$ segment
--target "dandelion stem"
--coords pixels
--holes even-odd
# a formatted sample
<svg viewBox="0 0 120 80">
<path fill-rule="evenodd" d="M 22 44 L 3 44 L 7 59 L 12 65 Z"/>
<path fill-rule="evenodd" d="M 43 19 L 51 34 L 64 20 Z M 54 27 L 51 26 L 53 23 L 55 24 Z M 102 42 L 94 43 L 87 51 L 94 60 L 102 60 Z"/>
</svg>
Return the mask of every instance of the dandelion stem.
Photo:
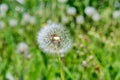
<svg viewBox="0 0 120 80">
<path fill-rule="evenodd" d="M 61 80 L 65 80 L 64 77 L 64 75 L 62 63 L 60 56 L 59 54 L 58 56 L 58 60 L 60 67 Z"/>
</svg>

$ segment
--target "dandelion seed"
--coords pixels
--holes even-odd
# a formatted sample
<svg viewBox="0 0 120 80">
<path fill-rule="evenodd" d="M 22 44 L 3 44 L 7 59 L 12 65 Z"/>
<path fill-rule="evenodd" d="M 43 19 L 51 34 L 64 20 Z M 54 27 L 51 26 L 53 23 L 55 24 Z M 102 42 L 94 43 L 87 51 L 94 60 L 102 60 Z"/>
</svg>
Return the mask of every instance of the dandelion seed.
<svg viewBox="0 0 120 80">
<path fill-rule="evenodd" d="M 96 12 L 96 9 L 94 7 L 88 6 L 90 7 L 86 7 L 84 13 L 85 11 L 85 14 L 89 16 L 93 16 Z"/>
<path fill-rule="evenodd" d="M 70 35 L 68 31 L 62 26 L 59 24 L 51 23 L 53 24 L 48 24 L 41 29 L 38 33 L 37 40 L 40 48 L 44 50 L 43 51 L 49 54 L 50 53 L 57 54 L 61 54 L 61 55 L 69 51 L 72 45 L 71 46 L 72 42 L 71 44 L 72 41 L 70 37 Z"/>
<path fill-rule="evenodd" d="M 86 21 L 84 21 L 84 16 L 80 15 L 76 17 L 76 23 L 78 24 L 82 24 Z"/>
<path fill-rule="evenodd" d="M 67 14 L 70 15 L 75 15 L 76 13 L 76 8 L 74 7 L 68 7 L 67 10 Z"/>
</svg>

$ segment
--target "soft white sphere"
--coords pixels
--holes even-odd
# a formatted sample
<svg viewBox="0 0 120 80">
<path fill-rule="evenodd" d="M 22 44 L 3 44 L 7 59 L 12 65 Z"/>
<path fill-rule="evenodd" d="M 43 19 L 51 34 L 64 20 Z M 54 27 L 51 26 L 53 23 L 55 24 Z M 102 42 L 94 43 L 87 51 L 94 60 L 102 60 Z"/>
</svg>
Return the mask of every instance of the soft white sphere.
<svg viewBox="0 0 120 80">
<path fill-rule="evenodd" d="M 0 13 L 3 12 L 7 12 L 8 10 L 8 5 L 3 3 L 3 4 L 0 5 Z"/>
<path fill-rule="evenodd" d="M 94 7 L 88 6 L 90 7 L 86 7 L 84 11 L 86 15 L 91 16 L 92 16 L 96 13 L 96 9 Z"/>
<path fill-rule="evenodd" d="M 79 24 L 83 24 L 85 22 L 84 17 L 85 16 L 79 15 L 76 17 L 76 23 Z"/>
<path fill-rule="evenodd" d="M 17 26 L 17 22 L 18 23 L 16 19 L 11 19 L 9 20 L 9 24 L 12 28 L 13 27 Z"/>
<path fill-rule="evenodd" d="M 70 15 L 75 15 L 76 13 L 76 8 L 74 7 L 68 7 L 67 10 L 67 14 Z"/>
<path fill-rule="evenodd" d="M 6 79 L 9 80 L 14 80 L 14 78 L 12 74 L 8 72 L 6 74 Z"/>
<path fill-rule="evenodd" d="M 101 17 L 99 13 L 95 13 L 92 17 L 93 21 L 99 21 Z"/>
<path fill-rule="evenodd" d="M 6 17 L 6 13 L 7 14 L 6 12 L 8 11 L 8 5 L 6 4 L 1 4 L 0 7 L 0 17 Z"/>
<path fill-rule="evenodd" d="M 67 16 L 63 16 L 62 19 L 62 23 L 68 23 L 69 21 L 69 20 Z"/>
<path fill-rule="evenodd" d="M 72 43 L 71 38 L 69 32 L 64 28 L 66 27 L 64 27 L 59 24 L 51 23 L 53 24 L 48 24 L 45 26 L 38 32 L 37 39 L 39 46 L 44 52 L 50 54 L 50 53 L 55 54 L 63 54 L 69 51 L 71 47 Z"/>
<path fill-rule="evenodd" d="M 18 42 L 17 48 L 17 52 L 20 53 L 27 53 L 28 51 L 28 45 L 24 42 L 20 42 L 19 44 Z"/>
<path fill-rule="evenodd" d="M 120 10 L 115 10 L 117 11 L 114 11 L 112 15 L 114 19 L 116 19 L 120 18 Z"/>
<path fill-rule="evenodd" d="M 21 21 L 22 25 L 24 25 L 28 23 L 33 25 L 34 23 L 35 25 L 36 19 L 35 17 L 30 15 L 31 14 L 25 13 L 24 13 Z"/>
</svg>

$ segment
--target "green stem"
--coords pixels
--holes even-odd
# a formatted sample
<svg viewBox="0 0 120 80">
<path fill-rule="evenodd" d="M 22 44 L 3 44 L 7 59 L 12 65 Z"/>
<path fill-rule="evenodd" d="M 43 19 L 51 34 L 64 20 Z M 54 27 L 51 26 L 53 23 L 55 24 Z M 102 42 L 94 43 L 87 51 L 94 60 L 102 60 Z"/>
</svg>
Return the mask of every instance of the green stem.
<svg viewBox="0 0 120 80">
<path fill-rule="evenodd" d="M 64 75 L 62 63 L 60 56 L 59 54 L 58 56 L 58 60 L 60 67 L 61 80 L 65 80 L 64 77 Z"/>
</svg>

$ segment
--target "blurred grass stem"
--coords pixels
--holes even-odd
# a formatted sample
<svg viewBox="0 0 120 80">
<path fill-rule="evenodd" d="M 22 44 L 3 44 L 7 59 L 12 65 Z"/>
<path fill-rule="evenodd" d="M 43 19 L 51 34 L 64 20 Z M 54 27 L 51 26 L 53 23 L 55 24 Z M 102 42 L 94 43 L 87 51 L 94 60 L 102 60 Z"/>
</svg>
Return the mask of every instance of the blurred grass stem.
<svg viewBox="0 0 120 80">
<path fill-rule="evenodd" d="M 62 63 L 59 53 L 58 55 L 58 60 L 60 68 L 61 80 L 66 80 L 64 79 L 64 75 Z"/>
</svg>

